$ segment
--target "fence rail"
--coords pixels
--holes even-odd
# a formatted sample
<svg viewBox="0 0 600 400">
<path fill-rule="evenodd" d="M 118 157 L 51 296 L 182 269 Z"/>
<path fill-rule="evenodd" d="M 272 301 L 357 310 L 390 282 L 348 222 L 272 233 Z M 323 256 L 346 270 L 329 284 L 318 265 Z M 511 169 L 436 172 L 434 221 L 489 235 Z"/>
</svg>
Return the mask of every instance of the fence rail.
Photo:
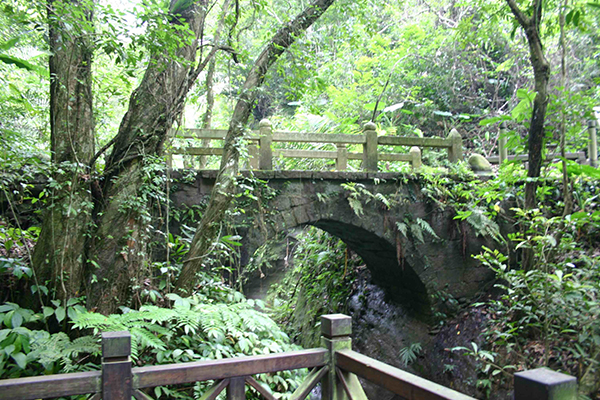
<svg viewBox="0 0 600 400">
<path fill-rule="evenodd" d="M 597 120 L 589 120 L 587 124 L 588 138 L 587 157 L 584 151 L 564 154 L 566 159 L 576 161 L 580 164 L 588 164 L 596 168 L 598 167 L 597 133 Z M 500 164 L 505 160 L 511 160 L 528 161 L 528 154 L 508 156 L 507 144 L 507 140 L 506 136 L 508 131 L 506 123 L 502 122 L 499 126 L 498 149 L 498 155 L 489 157 L 487 158 L 490 163 L 495 164 Z M 551 153 L 546 156 L 547 160 L 559 159 L 562 155 L 559 153 Z"/>
<path fill-rule="evenodd" d="M 327 159 L 336 161 L 336 170 L 343 171 L 347 169 L 348 160 L 361 160 L 363 171 L 377 171 L 378 161 L 407 162 L 415 169 L 421 168 L 421 148 L 436 148 L 447 149 L 449 161 L 456 162 L 463 159 L 463 148 L 461 135 L 453 128 L 447 138 L 424 138 L 393 136 L 377 136 L 375 123 L 367 123 L 362 134 L 327 134 L 283 131 L 273 131 L 269 120 L 262 120 L 259 130 L 251 131 L 246 137 L 250 156 L 249 169 L 258 170 L 273 170 L 273 157 L 283 157 L 301 159 Z M 218 156 L 223 154 L 223 148 L 207 146 L 211 140 L 224 140 L 228 130 L 206 129 L 185 129 L 172 133 L 173 137 L 184 139 L 201 139 L 203 144 L 199 147 L 193 146 L 173 149 L 169 155 L 169 165 L 172 165 L 172 155 Z M 565 158 L 598 167 L 597 132 L 597 122 L 591 119 L 588 123 L 588 142 L 587 157 L 585 152 L 567 153 Z M 498 141 L 498 155 L 486 158 L 491 164 L 499 164 L 506 160 L 528 161 L 528 154 L 509 156 L 506 146 L 507 123 L 501 122 Z M 282 143 L 306 143 L 331 144 L 337 147 L 337 151 L 325 150 L 312 150 L 272 148 L 273 142 Z M 410 147 L 409 153 L 389 153 L 380 151 L 378 146 L 405 146 Z M 349 152 L 347 145 L 363 145 L 363 152 Z M 561 156 L 556 153 L 548 154 L 548 158 L 555 159 Z"/>
<path fill-rule="evenodd" d="M 228 400 L 245 400 L 246 386 L 252 387 L 267 400 L 278 398 L 254 379 L 251 375 L 304 368 L 313 368 L 291 397 L 292 400 L 305 399 L 317 384 L 321 384 L 322 400 L 363 400 L 367 399 L 358 377 L 364 378 L 409 400 L 468 400 L 473 398 L 414 375 L 351 350 L 351 318 L 341 314 L 321 316 L 322 340 L 323 348 L 256 356 L 132 368 L 130 359 L 131 339 L 129 331 L 102 333 L 102 371 L 0 380 L 0 397 L 7 400 L 14 399 L 22 400 L 92 394 L 92 400 L 130 400 L 132 396 L 139 400 L 152 399 L 142 389 L 165 385 L 173 385 L 212 380 L 217 381 L 202 395 L 201 400 L 214 399 L 225 390 Z M 577 395 L 577 383 L 575 378 L 546 369 L 538 369 L 515 374 L 515 400 L 549 400 L 556 399 L 575 400 Z"/>
<path fill-rule="evenodd" d="M 362 160 L 363 170 L 368 171 L 377 171 L 377 161 L 392 161 L 409 162 L 413 168 L 417 169 L 421 167 L 421 148 L 445 148 L 448 152 L 448 157 L 451 162 L 456 162 L 463 158 L 462 149 L 462 139 L 459 133 L 453 129 L 447 138 L 418 138 L 394 136 L 377 136 L 376 125 L 370 122 L 365 125 L 363 134 L 326 134 L 282 131 L 273 131 L 271 122 L 267 120 L 261 120 L 259 131 L 253 131 L 244 138 L 248 141 L 248 147 L 250 156 L 249 165 L 250 169 L 273 170 L 273 157 L 279 156 L 292 158 L 331 159 L 336 160 L 336 170 L 342 171 L 347 169 L 347 160 Z M 172 136 L 183 139 L 201 139 L 204 145 L 200 147 L 192 146 L 171 151 L 170 156 L 180 154 L 206 156 L 223 154 L 223 148 L 207 146 L 208 142 L 212 140 L 224 140 L 227 130 L 203 129 L 185 129 L 172 134 Z M 285 143 L 315 143 L 336 145 L 337 151 L 321 150 L 282 149 L 272 147 L 272 142 Z M 382 152 L 377 148 L 381 145 L 386 146 L 411 146 L 409 153 L 392 153 Z M 363 145 L 363 152 L 349 152 L 347 145 Z"/>
</svg>

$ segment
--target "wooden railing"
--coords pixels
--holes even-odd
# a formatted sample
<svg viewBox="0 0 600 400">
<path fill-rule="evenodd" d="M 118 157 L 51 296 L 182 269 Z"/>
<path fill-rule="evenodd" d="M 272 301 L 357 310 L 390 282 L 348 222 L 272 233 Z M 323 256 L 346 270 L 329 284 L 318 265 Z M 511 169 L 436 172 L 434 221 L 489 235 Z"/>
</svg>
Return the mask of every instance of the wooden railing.
<svg viewBox="0 0 600 400">
<path fill-rule="evenodd" d="M 102 371 L 0 380 L 0 399 L 35 399 L 90 394 L 92 400 L 130 400 L 132 396 L 139 400 L 152 399 L 143 389 L 166 385 L 173 385 L 212 380 L 217 381 L 201 396 L 203 400 L 214 399 L 225 389 L 228 400 L 245 400 L 246 386 L 251 386 L 267 400 L 278 398 L 254 379 L 252 375 L 304 368 L 313 368 L 290 398 L 294 400 L 304 399 L 317 384 L 321 384 L 322 400 L 342 400 L 367 399 L 358 376 L 409 400 L 427 399 L 432 400 L 473 400 L 473 398 L 363 355 L 351 350 L 351 318 L 341 314 L 321 316 L 322 340 L 323 348 L 256 356 L 132 368 L 130 357 L 131 339 L 129 331 L 102 333 Z M 515 400 L 542 400 L 559 399 L 575 399 L 577 395 L 576 378 L 546 369 L 538 369 L 515 374 Z"/>
<path fill-rule="evenodd" d="M 564 154 L 566 159 L 576 161 L 580 164 L 588 164 L 596 168 L 598 167 L 597 131 L 597 120 L 589 120 L 587 125 L 588 137 L 588 146 L 587 157 L 584 151 Z M 506 135 L 507 131 L 507 126 L 505 122 L 502 122 L 499 127 L 498 148 L 498 155 L 489 157 L 487 158 L 490 163 L 495 164 L 500 164 L 505 160 L 511 160 L 528 161 L 528 154 L 514 155 L 509 155 L 506 146 L 507 142 Z M 545 157 L 549 160 L 558 159 L 561 157 L 560 153 L 550 153 Z"/>
<path fill-rule="evenodd" d="M 268 170 L 273 170 L 273 156 L 309 159 L 331 159 L 336 161 L 336 170 L 342 171 L 347 169 L 348 160 L 362 160 L 362 168 L 366 171 L 377 171 L 378 161 L 394 161 L 409 162 L 415 170 L 421 167 L 421 148 L 438 148 L 447 149 L 449 161 L 456 162 L 463 159 L 462 146 L 462 138 L 454 128 L 446 138 L 424 138 L 393 136 L 377 136 L 375 123 L 367 123 L 364 127 L 364 133 L 359 135 L 345 134 L 325 134 L 278 131 L 273 132 L 271 122 L 265 119 L 260 122 L 258 131 L 253 131 L 245 138 L 248 142 L 248 149 L 250 157 L 249 164 L 249 169 Z M 224 140 L 227 130 L 203 129 L 185 129 L 175 132 L 172 136 L 181 139 L 198 139 L 206 143 L 213 140 Z M 272 142 L 333 144 L 337 147 L 337 151 L 286 149 L 272 148 Z M 224 149 L 205 146 L 198 147 L 192 146 L 171 151 L 170 156 L 179 154 L 204 156 L 213 155 L 222 155 Z M 411 146 L 408 154 L 379 152 L 378 145 L 397 146 Z M 348 145 L 363 145 L 363 153 L 348 151 Z"/>
</svg>

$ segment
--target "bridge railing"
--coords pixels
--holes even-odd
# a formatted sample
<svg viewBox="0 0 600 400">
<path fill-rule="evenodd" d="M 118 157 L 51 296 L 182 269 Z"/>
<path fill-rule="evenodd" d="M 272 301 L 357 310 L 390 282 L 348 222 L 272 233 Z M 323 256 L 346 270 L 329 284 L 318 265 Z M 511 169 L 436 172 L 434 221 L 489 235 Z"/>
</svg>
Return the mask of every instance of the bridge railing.
<svg viewBox="0 0 600 400">
<path fill-rule="evenodd" d="M 256 381 L 252 375 L 304 368 L 313 368 L 290 398 L 294 400 L 305 399 L 317 384 L 321 384 L 322 400 L 340 400 L 367 399 L 358 377 L 365 379 L 409 400 L 427 399 L 474 400 L 470 397 L 351 350 L 351 318 L 341 314 L 321 316 L 322 348 L 256 356 L 132 368 L 130 357 L 131 349 L 131 337 L 128 331 L 102 333 L 102 370 L 97 371 L 0 380 L 0 398 L 25 400 L 91 394 L 90 400 L 130 400 L 132 396 L 139 400 L 148 400 L 152 398 L 143 390 L 158 386 L 183 384 L 211 380 L 216 382 L 202 395 L 201 399 L 214 399 L 225 390 L 228 400 L 245 400 L 247 386 L 251 387 L 265 399 L 270 400 L 278 398 L 270 390 Z M 515 400 L 525 400 L 576 399 L 577 392 L 576 378 L 546 369 L 536 369 L 515 374 Z"/>
<path fill-rule="evenodd" d="M 453 129 L 447 138 L 419 138 L 395 136 L 377 136 L 375 123 L 366 123 L 362 134 L 326 134 L 280 131 L 273 131 L 271 122 L 265 119 L 260 122 L 258 131 L 253 131 L 244 138 L 248 141 L 249 161 L 249 168 L 259 170 L 273 170 L 273 158 L 278 156 L 291 158 L 310 159 L 330 159 L 336 161 L 336 170 L 342 171 L 347 169 L 348 160 L 362 160 L 362 168 L 366 171 L 377 171 L 378 161 L 409 162 L 413 168 L 417 169 L 421 167 L 421 148 L 438 148 L 447 149 L 449 161 L 454 162 L 463 159 L 462 144 L 462 139 L 459 133 Z M 227 130 L 203 129 L 185 129 L 176 132 L 171 136 L 182 139 L 201 139 L 203 144 L 213 140 L 224 140 Z M 337 151 L 315 150 L 285 149 L 273 148 L 273 142 L 333 144 L 337 147 Z M 205 156 L 223 154 L 223 148 L 203 146 L 198 147 L 194 146 L 171 150 L 170 156 L 179 154 Z M 392 146 L 411 146 L 409 154 L 383 152 L 379 150 L 379 145 Z M 363 152 L 348 152 L 348 145 L 363 145 Z"/>
<path fill-rule="evenodd" d="M 565 158 L 569 160 L 573 160 L 580 164 L 588 164 L 596 168 L 598 167 L 597 129 L 597 120 L 589 120 L 587 125 L 588 137 L 588 145 L 587 158 L 585 152 L 581 151 L 572 153 L 566 153 Z M 506 134 L 508 131 L 506 123 L 502 122 L 499 126 L 498 149 L 498 155 L 489 157 L 487 158 L 490 163 L 495 164 L 500 164 L 505 160 L 511 160 L 528 161 L 528 154 L 514 155 L 508 155 Z M 561 157 L 560 153 L 549 153 L 546 158 L 550 160 L 557 159 Z"/>
</svg>

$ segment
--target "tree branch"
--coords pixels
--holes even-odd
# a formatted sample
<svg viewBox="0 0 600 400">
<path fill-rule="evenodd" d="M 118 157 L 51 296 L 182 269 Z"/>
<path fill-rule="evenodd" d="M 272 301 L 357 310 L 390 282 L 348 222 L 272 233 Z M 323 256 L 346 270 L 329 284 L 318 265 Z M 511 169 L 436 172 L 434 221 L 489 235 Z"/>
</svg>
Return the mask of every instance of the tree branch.
<svg viewBox="0 0 600 400">
<path fill-rule="evenodd" d="M 92 168 L 96 160 L 108 149 L 115 143 L 117 136 L 115 136 L 94 155 L 90 161 L 88 165 L 90 169 Z"/>
<path fill-rule="evenodd" d="M 506 0 L 512 12 L 523 29 L 527 29 L 527 28 L 531 23 L 531 19 L 524 14 L 518 6 L 515 1 L 516 0 Z"/>
</svg>

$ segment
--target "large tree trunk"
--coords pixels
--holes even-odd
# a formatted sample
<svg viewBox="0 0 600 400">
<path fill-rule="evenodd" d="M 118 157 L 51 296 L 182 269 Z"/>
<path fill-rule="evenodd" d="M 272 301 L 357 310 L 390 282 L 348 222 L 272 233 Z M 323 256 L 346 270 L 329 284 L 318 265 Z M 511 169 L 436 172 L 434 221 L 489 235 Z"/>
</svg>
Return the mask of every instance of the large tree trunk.
<svg viewBox="0 0 600 400">
<path fill-rule="evenodd" d="M 534 100 L 533 112 L 528 137 L 528 149 L 529 157 L 528 180 L 525 187 L 525 207 L 529 209 L 534 208 L 537 203 L 536 192 L 542 164 L 542 151 L 544 140 L 544 124 L 548 101 L 548 94 L 547 89 L 550 73 L 550 65 L 545 57 L 539 29 L 542 17 L 542 0 L 534 0 L 532 7 L 533 12 L 531 17 L 525 16 L 514 0 L 507 0 L 508 5 L 526 34 L 530 50 L 530 60 L 534 71 L 534 75 L 536 96 Z"/>
<path fill-rule="evenodd" d="M 63 300 L 80 295 L 83 277 L 85 234 L 91 219 L 90 171 L 88 165 L 94 154 L 94 122 L 92 109 L 91 76 L 92 48 L 91 40 L 93 33 L 92 19 L 94 2 L 89 0 L 49 0 L 48 7 L 50 61 L 50 116 L 52 163 L 56 171 L 53 176 L 49 197 L 50 203 L 45 213 L 40 236 L 35 248 L 32 260 L 39 284 L 48 283 L 48 288 L 54 292 L 55 298 Z"/>
<path fill-rule="evenodd" d="M 257 59 L 246 80 L 235 108 L 225 140 L 224 148 L 219 172 L 206 210 L 194 236 L 189 253 L 175 287 L 181 292 L 190 294 L 195 286 L 195 278 L 196 272 L 202 270 L 202 261 L 213 242 L 217 240 L 219 223 L 225 211 L 229 208 L 234 191 L 239 165 L 239 156 L 238 143 L 242 136 L 257 94 L 257 90 L 262 84 L 268 69 L 295 40 L 302 33 L 316 21 L 331 5 L 335 0 L 315 0 L 293 20 L 288 23 L 277 31 L 270 42 L 261 53 Z"/>
<path fill-rule="evenodd" d="M 135 282 L 146 258 L 146 241 L 150 228 L 148 218 L 148 202 L 153 193 L 153 187 L 145 167 L 156 161 L 156 156 L 161 155 L 162 146 L 173 123 L 182 111 L 187 93 L 206 64 L 218 48 L 214 46 L 206 59 L 194 66 L 206 14 L 206 0 L 197 0 L 183 10 L 178 10 L 179 18 L 172 18 L 172 24 L 187 24 L 195 39 L 181 45 L 177 48 L 175 57 L 161 54 L 153 55 L 140 85 L 131 96 L 128 110 L 121 123 L 112 152 L 105 167 L 103 191 L 103 207 L 97 222 L 98 227 L 92 244 L 90 257 L 96 265 L 91 266 L 88 274 L 89 284 L 87 289 L 88 307 L 105 314 L 114 312 L 129 298 L 131 285 Z M 171 0 L 171 10 L 181 1 Z M 172 35 L 177 35 L 175 28 Z"/>
</svg>

